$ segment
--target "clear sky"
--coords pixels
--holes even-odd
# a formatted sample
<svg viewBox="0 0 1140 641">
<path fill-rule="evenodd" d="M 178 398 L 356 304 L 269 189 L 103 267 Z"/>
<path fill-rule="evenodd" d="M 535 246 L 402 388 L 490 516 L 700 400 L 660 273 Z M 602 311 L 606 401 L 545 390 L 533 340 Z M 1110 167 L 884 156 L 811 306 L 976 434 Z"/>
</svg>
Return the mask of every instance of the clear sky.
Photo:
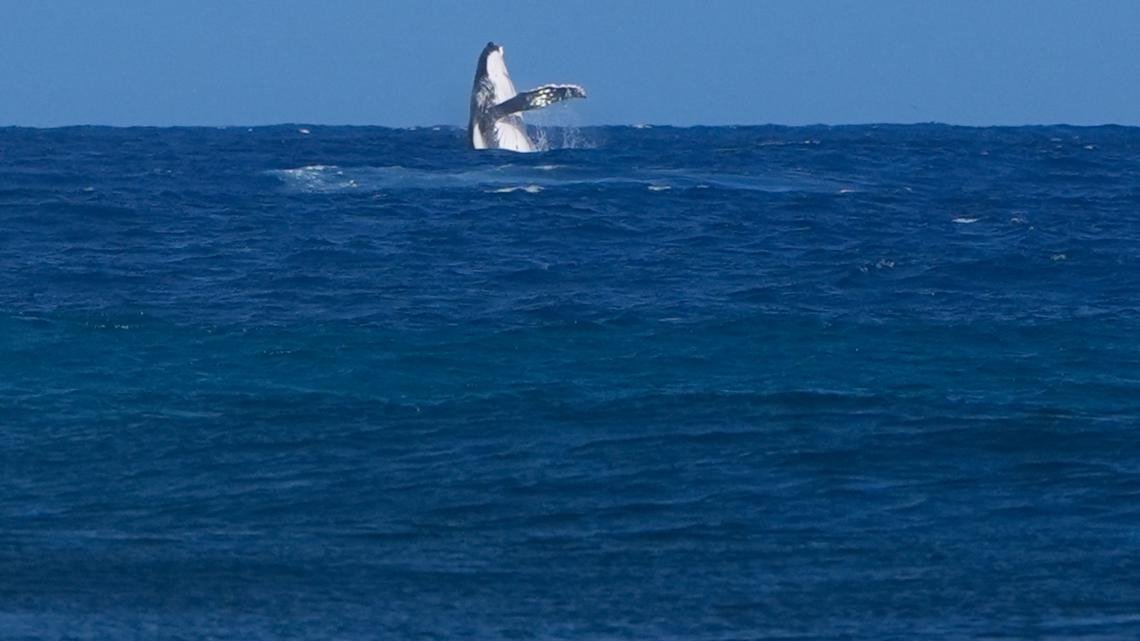
<svg viewBox="0 0 1140 641">
<path fill-rule="evenodd" d="M 941 121 L 955 124 L 1110 123 L 1140 125 L 1140 0 L 861 0 L 659 0 L 463 1 L 322 0 L 0 0 L 0 125 L 133 124 L 247 125 L 289 122 L 385 125 L 464 124 L 476 58 L 488 39 L 505 44 L 509 66 L 520 89 L 547 82 L 577 82 L 587 87 L 591 98 L 571 108 L 578 124 L 783 124 Z"/>
</svg>

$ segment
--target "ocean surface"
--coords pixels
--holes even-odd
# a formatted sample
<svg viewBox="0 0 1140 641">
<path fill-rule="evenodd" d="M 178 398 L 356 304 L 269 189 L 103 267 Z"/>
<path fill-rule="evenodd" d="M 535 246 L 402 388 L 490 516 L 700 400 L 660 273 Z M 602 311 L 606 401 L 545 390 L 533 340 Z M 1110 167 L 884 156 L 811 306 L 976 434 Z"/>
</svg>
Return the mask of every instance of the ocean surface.
<svg viewBox="0 0 1140 641">
<path fill-rule="evenodd" d="M 1140 128 L 894 126 L 699 128 L 618 127 L 544 130 L 551 151 L 529 155 L 468 151 L 462 130 L 295 125 L 253 128 L 0 128 L 0 638 L 6 640 L 729 639 L 1140 639 Z"/>
</svg>

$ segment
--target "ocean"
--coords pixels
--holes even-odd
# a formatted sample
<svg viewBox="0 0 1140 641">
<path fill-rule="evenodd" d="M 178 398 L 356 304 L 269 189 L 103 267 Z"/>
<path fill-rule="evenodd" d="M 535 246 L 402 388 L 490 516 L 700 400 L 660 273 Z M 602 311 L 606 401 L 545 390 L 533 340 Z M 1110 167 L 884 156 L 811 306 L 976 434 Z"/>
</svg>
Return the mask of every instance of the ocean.
<svg viewBox="0 0 1140 641">
<path fill-rule="evenodd" d="M 682 640 L 1137 639 L 1140 625 L 1140 129 L 1120 127 L 963 128 L 940 125 L 811 127 L 610 127 L 544 130 L 550 152 L 469 152 L 460 128 L 290 127 L 0 129 L 0 639 L 23 640 L 241 639 L 250 641 L 403 639 Z"/>
</svg>

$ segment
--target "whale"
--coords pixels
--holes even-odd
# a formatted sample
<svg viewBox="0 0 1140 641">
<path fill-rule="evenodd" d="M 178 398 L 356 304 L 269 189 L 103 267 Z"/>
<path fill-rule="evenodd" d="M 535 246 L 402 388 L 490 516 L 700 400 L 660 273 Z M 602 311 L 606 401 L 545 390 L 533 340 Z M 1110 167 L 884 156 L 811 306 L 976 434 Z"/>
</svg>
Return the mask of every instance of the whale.
<svg viewBox="0 0 1140 641">
<path fill-rule="evenodd" d="M 541 108 L 569 99 L 586 97 L 585 88 L 574 84 L 547 84 L 526 92 L 517 93 L 506 65 L 504 46 L 489 41 L 479 56 L 470 101 L 470 115 L 468 127 L 470 147 L 477 150 L 490 149 L 500 149 L 518 152 L 536 152 L 536 145 L 527 134 L 526 126 L 521 117 L 522 112 Z"/>
</svg>

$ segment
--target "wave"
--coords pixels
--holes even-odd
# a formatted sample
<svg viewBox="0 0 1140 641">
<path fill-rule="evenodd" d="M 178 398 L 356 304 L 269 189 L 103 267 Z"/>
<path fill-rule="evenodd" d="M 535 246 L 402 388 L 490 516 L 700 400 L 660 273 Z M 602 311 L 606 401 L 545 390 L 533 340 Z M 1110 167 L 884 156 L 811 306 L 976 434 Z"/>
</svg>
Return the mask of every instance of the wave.
<svg viewBox="0 0 1140 641">
<path fill-rule="evenodd" d="M 295 168 L 270 170 L 265 173 L 280 180 L 290 190 L 315 193 L 407 191 L 412 190 L 453 191 L 482 191 L 488 193 L 509 193 L 520 191 L 533 194 L 549 189 L 585 188 L 608 189 L 630 188 L 655 192 L 709 189 L 779 193 L 798 192 L 829 194 L 849 193 L 850 189 L 831 181 L 801 176 L 725 174 L 673 169 L 626 169 L 616 174 L 612 167 L 547 163 L 539 165 L 510 164 L 464 169 L 424 169 L 401 166 L 344 166 L 317 164 Z"/>
</svg>

